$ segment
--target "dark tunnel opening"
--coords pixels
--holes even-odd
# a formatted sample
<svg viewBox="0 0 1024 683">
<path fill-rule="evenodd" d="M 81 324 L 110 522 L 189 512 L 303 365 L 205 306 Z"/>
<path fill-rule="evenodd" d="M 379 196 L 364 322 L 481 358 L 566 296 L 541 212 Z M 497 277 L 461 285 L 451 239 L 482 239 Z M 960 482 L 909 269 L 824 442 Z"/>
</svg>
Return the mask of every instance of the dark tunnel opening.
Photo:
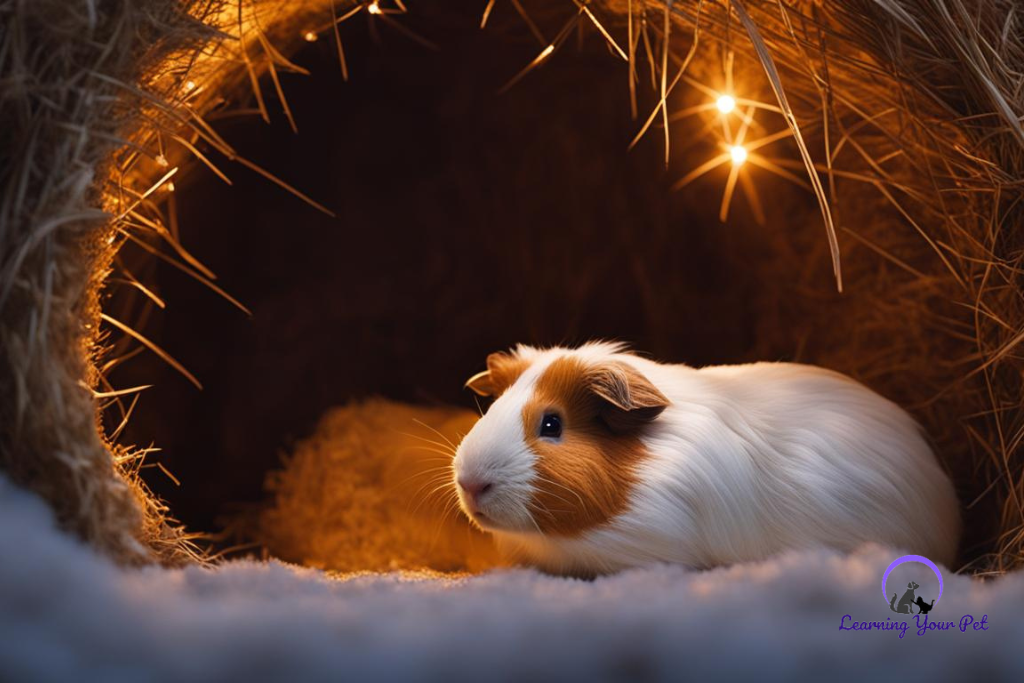
<svg viewBox="0 0 1024 683">
<path fill-rule="evenodd" d="M 312 75 L 283 77 L 283 87 L 300 132 L 292 133 L 269 82 L 263 83 L 274 123 L 227 110 L 210 118 L 218 132 L 244 155 L 336 212 L 329 218 L 256 174 L 232 165 L 229 187 L 203 166 L 192 167 L 172 198 L 182 243 L 218 275 L 217 283 L 251 309 L 251 318 L 169 264 L 149 258 L 136 267 L 168 306 L 147 311 L 140 328 L 203 381 L 201 392 L 152 354 L 139 354 L 114 371 L 120 385 L 154 384 L 141 398 L 122 440 L 161 448 L 154 458 L 181 482 L 177 485 L 155 467 L 143 470 L 144 479 L 187 527 L 205 532 L 222 528 L 224 519 L 264 499 L 263 481 L 295 439 L 309 433 L 325 409 L 371 395 L 420 404 L 474 405 L 462 382 L 481 368 L 487 354 L 519 342 L 546 345 L 604 338 L 623 340 L 657 359 L 698 365 L 754 359 L 757 345 L 753 293 L 762 286 L 755 263 L 777 257 L 755 236 L 766 233 L 738 200 L 727 224 L 717 217 L 726 168 L 676 193 L 670 189 L 682 173 L 718 153 L 715 139 L 696 137 L 678 145 L 666 170 L 660 130 L 627 149 L 656 95 L 642 94 L 639 121 L 631 117 L 625 62 L 616 59 L 593 30 L 502 94 L 500 88 L 537 54 L 537 45 L 524 25 L 496 9 L 487 31 L 480 31 L 477 9 L 423 7 L 405 24 L 440 47 L 434 51 L 383 24 L 372 30 L 359 21 L 343 28 L 351 82 L 342 83 L 333 42 L 325 35 L 292 57 Z M 769 180 L 768 216 L 814 215 L 813 197 Z M 115 295 L 111 305 L 139 311 L 141 297 L 126 290 Z M 129 245 L 123 258 L 143 255 Z M 822 281 L 829 288 L 826 261 Z"/>
</svg>

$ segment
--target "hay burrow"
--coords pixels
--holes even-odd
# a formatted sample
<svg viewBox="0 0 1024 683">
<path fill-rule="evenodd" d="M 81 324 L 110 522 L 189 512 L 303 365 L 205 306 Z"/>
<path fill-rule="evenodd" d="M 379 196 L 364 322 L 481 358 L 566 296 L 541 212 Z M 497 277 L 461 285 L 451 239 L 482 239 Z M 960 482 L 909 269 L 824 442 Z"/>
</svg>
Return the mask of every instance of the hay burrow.
<svg viewBox="0 0 1024 683">
<path fill-rule="evenodd" d="M 639 128 L 658 100 L 661 82 L 671 85 L 682 64 L 688 68 L 668 101 L 670 115 L 693 81 L 715 83 L 729 54 L 750 93 L 767 102 L 772 96 L 769 60 L 819 174 L 840 249 L 844 294 L 836 293 L 827 233 L 817 209 L 792 225 L 769 225 L 763 244 L 730 243 L 738 268 L 750 268 L 763 284 L 746 297 L 755 333 L 750 356 L 796 358 L 846 371 L 909 408 L 930 432 L 967 508 L 968 531 L 961 558 L 977 569 L 1012 569 L 1024 558 L 1022 360 L 1018 347 L 1024 336 L 1020 246 L 1024 101 L 1024 27 L 1010 0 L 935 2 L 930 0 L 818 2 L 675 3 L 667 16 L 662 2 L 592 2 L 587 9 L 635 59 Z M 137 476 L 147 450 L 117 443 L 121 419 L 99 420 L 104 408 L 128 413 L 133 395 L 113 395 L 104 378 L 142 342 L 130 333 L 141 321 L 100 316 L 119 250 L 127 243 L 172 255 L 200 277 L 207 277 L 170 228 L 162 198 L 165 187 L 210 164 L 254 167 L 202 118 L 231 104 L 264 104 L 304 34 L 354 7 L 320 2 L 89 2 L 71 7 L 55 0 L 0 3 L 0 187 L 0 349 L 0 464 L 15 481 L 42 494 L 66 527 L 120 562 L 183 561 L 195 556 L 188 537 Z M 580 22 L 596 35 L 589 17 L 570 3 L 525 7 L 547 39 Z M 520 18 L 519 33 L 495 19 L 494 40 L 518 40 L 532 31 Z M 663 134 L 656 117 L 642 144 L 655 144 Z M 800 155 L 789 154 L 787 170 L 802 174 Z M 523 77 L 543 80 L 545 63 Z"/>
</svg>

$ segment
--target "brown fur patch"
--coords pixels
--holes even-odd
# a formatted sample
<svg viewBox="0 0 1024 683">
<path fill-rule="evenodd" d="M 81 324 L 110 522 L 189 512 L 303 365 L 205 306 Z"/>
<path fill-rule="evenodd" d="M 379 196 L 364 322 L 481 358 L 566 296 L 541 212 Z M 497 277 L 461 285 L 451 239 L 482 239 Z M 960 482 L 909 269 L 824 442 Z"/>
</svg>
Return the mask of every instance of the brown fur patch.
<svg viewBox="0 0 1024 683">
<path fill-rule="evenodd" d="M 516 381 L 532 363 L 516 354 L 511 354 L 503 352 L 496 352 L 488 355 L 486 362 L 487 370 L 474 376 L 467 381 L 466 386 L 478 394 L 484 396 L 497 397 Z"/>
<path fill-rule="evenodd" d="M 538 476 L 533 501 L 533 514 L 542 533 L 571 537 L 604 523 L 624 511 L 636 479 L 636 468 L 649 455 L 639 437 L 638 426 L 655 418 L 669 402 L 642 374 L 623 363 L 614 361 L 590 366 L 575 358 L 566 357 L 555 360 L 538 380 L 533 397 L 524 405 L 522 416 L 527 443 L 538 456 L 535 468 Z M 559 414 L 562 422 L 562 438 L 555 442 L 539 437 L 539 426 L 545 413 L 550 411 Z M 639 404 L 630 397 L 643 398 Z"/>
</svg>

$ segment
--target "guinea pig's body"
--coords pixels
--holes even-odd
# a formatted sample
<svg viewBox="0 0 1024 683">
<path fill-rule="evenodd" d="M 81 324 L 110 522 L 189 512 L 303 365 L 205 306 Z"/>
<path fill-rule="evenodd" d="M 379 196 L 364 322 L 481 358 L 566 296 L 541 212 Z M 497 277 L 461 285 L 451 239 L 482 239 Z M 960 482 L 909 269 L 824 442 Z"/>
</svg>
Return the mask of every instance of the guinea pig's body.
<svg viewBox="0 0 1024 683">
<path fill-rule="evenodd" d="M 957 496 L 914 420 L 899 407 L 846 376 L 816 367 L 782 362 L 701 368 L 663 365 L 623 352 L 619 345 L 595 342 L 576 349 L 518 347 L 513 354 L 491 354 L 487 371 L 470 380 L 470 387 L 498 398 L 460 444 L 452 467 L 463 510 L 517 559 L 556 573 L 600 574 L 659 561 L 701 568 L 764 558 L 781 551 L 825 546 L 848 551 L 866 542 L 880 542 L 950 564 L 955 558 L 960 523 Z"/>
</svg>

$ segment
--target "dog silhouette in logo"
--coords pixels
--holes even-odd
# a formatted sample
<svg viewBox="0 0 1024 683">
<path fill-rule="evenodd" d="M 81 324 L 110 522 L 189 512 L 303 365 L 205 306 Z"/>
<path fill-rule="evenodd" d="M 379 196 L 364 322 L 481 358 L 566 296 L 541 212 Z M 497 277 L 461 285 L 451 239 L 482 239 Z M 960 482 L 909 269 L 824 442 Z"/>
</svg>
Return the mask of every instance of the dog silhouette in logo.
<svg viewBox="0 0 1024 683">
<path fill-rule="evenodd" d="M 935 600 L 933 599 L 930 604 L 924 602 L 923 598 L 918 596 L 915 603 L 920 609 L 919 614 L 923 614 L 927 615 L 931 610 L 934 606 Z"/>
<path fill-rule="evenodd" d="M 895 612 L 903 614 L 913 614 L 912 607 L 915 603 L 916 596 L 914 591 L 921 586 L 915 582 L 911 581 L 908 585 L 908 589 L 900 599 L 898 605 L 896 602 L 896 592 L 890 602 L 890 609 Z"/>
</svg>

